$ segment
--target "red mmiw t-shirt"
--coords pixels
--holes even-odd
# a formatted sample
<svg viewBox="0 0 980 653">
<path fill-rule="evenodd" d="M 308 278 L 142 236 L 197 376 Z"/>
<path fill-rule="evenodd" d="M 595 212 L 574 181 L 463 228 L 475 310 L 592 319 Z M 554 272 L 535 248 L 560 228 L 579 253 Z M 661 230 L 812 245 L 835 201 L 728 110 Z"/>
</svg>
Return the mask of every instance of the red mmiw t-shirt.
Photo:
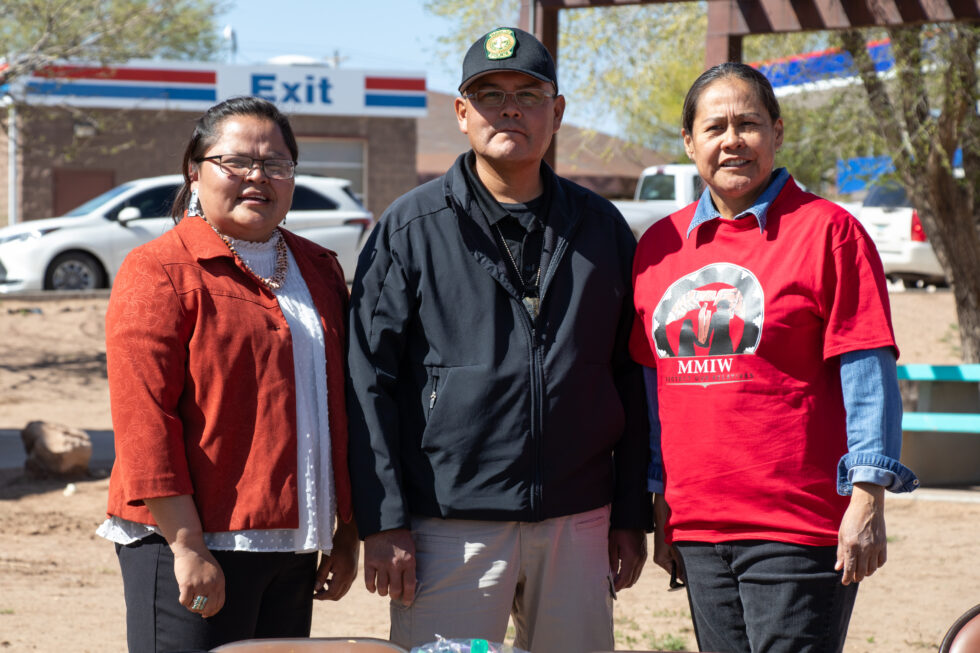
<svg viewBox="0 0 980 653">
<path fill-rule="evenodd" d="M 666 530 L 668 540 L 715 542 L 745 539 L 762 539 L 809 545 L 834 545 L 848 499 L 836 493 L 836 466 L 847 447 L 838 355 L 851 351 L 895 345 L 885 281 L 880 260 L 872 242 L 856 220 L 835 204 L 804 192 L 790 179 L 770 207 L 763 233 L 754 217 L 709 221 L 686 237 L 696 203 L 654 224 L 640 240 L 634 263 L 636 319 L 631 340 L 631 354 L 640 364 L 657 368 L 666 500 L 672 511 Z"/>
</svg>

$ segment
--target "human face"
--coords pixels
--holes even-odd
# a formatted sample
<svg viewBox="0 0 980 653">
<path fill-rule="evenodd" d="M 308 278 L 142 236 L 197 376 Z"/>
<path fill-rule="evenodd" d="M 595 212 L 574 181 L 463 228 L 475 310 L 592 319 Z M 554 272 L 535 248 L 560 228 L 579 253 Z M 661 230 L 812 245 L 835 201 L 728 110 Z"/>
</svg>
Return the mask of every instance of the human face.
<svg viewBox="0 0 980 653">
<path fill-rule="evenodd" d="M 482 107 L 470 99 L 458 98 L 454 102 L 460 131 L 467 135 L 471 146 L 479 160 L 497 169 L 512 169 L 539 165 L 554 135 L 560 126 L 565 104 L 562 95 L 546 100 L 537 107 L 519 106 L 513 96 L 509 94 L 501 107 Z M 510 71 L 489 73 L 479 78 L 466 88 L 466 93 L 472 93 L 482 89 L 493 89 L 508 92 L 529 89 L 538 89 L 550 93 L 554 92 L 553 86 L 522 73 Z"/>
<path fill-rule="evenodd" d="M 270 179 L 258 166 L 245 176 L 228 175 L 215 161 L 194 162 L 190 171 L 191 188 L 197 190 L 204 216 L 223 234 L 238 239 L 259 242 L 267 240 L 285 217 L 291 204 L 295 180 Z M 267 119 L 251 116 L 231 116 L 218 125 L 219 137 L 204 153 L 204 157 L 231 154 L 243 155 L 258 159 L 293 159 L 278 125 Z"/>
<path fill-rule="evenodd" d="M 697 105 L 691 131 L 683 130 L 685 149 L 709 188 L 716 206 L 723 217 L 730 219 L 749 208 L 758 196 L 764 191 L 773 168 L 776 149 L 782 145 L 783 127 L 781 118 L 773 122 L 763 103 L 750 84 L 738 78 L 726 77 L 714 81 L 702 93 Z"/>
</svg>

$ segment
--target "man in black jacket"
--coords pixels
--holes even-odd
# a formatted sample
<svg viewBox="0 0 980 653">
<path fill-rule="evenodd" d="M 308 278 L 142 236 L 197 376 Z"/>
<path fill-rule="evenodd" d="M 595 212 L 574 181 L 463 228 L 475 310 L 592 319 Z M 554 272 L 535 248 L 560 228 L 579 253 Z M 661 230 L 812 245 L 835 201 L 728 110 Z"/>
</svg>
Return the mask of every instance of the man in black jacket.
<svg viewBox="0 0 980 653">
<path fill-rule="evenodd" d="M 465 58 L 456 115 L 472 146 L 445 175 L 400 197 L 383 215 L 362 252 L 353 285 L 349 356 L 350 459 L 357 524 L 365 543 L 365 580 L 368 590 L 391 596 L 392 640 L 409 649 L 442 636 L 503 641 L 510 615 L 516 626 L 515 646 L 538 653 L 613 650 L 612 601 L 616 591 L 635 584 L 646 558 L 645 531 L 651 527 L 650 498 L 646 491 L 647 421 L 641 371 L 629 358 L 627 343 L 633 319 L 631 269 L 635 241 L 623 218 L 608 201 L 554 174 L 542 160 L 565 111 L 551 55 L 532 35 L 514 28 L 497 28 L 474 43 Z"/>
</svg>

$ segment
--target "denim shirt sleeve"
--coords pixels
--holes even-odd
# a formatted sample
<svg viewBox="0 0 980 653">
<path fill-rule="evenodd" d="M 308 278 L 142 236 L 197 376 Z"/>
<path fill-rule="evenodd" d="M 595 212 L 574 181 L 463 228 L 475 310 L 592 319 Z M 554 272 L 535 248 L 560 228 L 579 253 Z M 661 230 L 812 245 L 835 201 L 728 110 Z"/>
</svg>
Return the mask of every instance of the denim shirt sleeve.
<svg viewBox="0 0 980 653">
<path fill-rule="evenodd" d="M 664 494 L 664 477 L 661 447 L 661 423 L 659 417 L 659 409 L 657 391 L 657 372 L 655 368 L 643 366 L 644 378 L 646 389 L 650 428 L 649 440 L 650 444 L 650 458 L 647 475 L 648 491 L 658 494 Z"/>
<path fill-rule="evenodd" d="M 898 385 L 895 353 L 890 347 L 872 349 L 843 353 L 840 358 L 840 372 L 846 415 L 848 453 L 839 460 L 837 478 L 838 494 L 851 495 L 854 483 L 865 482 L 883 486 L 893 492 L 909 492 L 915 489 L 919 482 L 913 472 L 899 462 L 902 434 L 902 403 Z"/>
</svg>

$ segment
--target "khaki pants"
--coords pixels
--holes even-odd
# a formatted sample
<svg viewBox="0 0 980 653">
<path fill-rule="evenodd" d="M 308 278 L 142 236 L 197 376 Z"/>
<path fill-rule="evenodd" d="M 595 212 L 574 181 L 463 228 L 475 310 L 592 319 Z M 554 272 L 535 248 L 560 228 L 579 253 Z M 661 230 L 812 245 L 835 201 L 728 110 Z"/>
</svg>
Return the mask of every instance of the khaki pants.
<svg viewBox="0 0 980 653">
<path fill-rule="evenodd" d="M 438 639 L 478 638 L 499 642 L 504 641 L 509 616 L 513 617 L 516 629 L 515 647 L 536 653 L 578 653 L 613 650 L 613 584 L 608 555 L 609 506 L 586 512 L 539 522 L 505 522 L 412 518 L 412 532 L 416 547 L 418 588 L 414 603 L 407 608 L 397 601 L 391 601 L 391 641 L 409 649 Z"/>
</svg>

